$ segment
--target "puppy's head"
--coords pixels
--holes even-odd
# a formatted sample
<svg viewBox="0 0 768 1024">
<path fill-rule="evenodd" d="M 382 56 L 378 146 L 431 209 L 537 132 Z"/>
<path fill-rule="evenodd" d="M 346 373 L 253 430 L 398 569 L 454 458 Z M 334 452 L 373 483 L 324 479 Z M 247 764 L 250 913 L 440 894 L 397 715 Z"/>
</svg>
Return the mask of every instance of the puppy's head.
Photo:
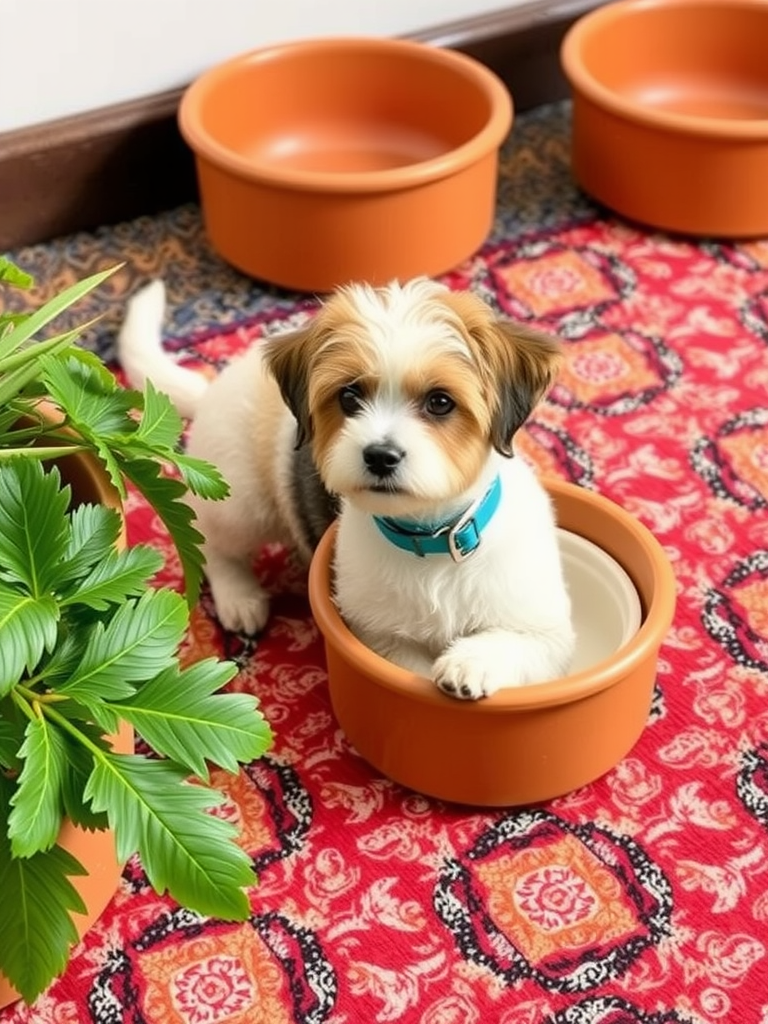
<svg viewBox="0 0 768 1024">
<path fill-rule="evenodd" d="M 469 293 L 454 293 L 424 278 L 402 285 L 394 284 L 378 289 L 356 285 L 336 291 L 305 329 L 266 343 L 266 361 L 298 423 L 297 444 L 309 443 L 325 488 L 376 514 L 414 516 L 430 514 L 467 494 L 482 472 L 493 449 L 511 457 L 513 437 L 553 379 L 560 351 L 555 340 L 525 327 L 500 320 L 484 302 Z"/>
</svg>

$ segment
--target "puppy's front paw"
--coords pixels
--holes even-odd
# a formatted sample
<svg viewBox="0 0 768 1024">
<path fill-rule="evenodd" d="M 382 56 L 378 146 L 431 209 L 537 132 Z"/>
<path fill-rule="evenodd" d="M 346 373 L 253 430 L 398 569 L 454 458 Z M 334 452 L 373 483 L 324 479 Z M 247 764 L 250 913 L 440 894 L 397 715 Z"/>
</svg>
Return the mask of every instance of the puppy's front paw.
<svg viewBox="0 0 768 1024">
<path fill-rule="evenodd" d="M 230 579 L 225 583 L 212 584 L 212 593 L 217 617 L 222 627 L 227 631 L 252 635 L 261 632 L 267 623 L 269 612 L 269 598 L 254 578 L 241 578 Z"/>
<path fill-rule="evenodd" d="M 269 602 L 265 594 L 252 594 L 248 598 L 235 602 L 215 602 L 217 615 L 220 623 L 226 631 L 251 635 L 259 634 L 265 626 L 269 615 Z"/>
<path fill-rule="evenodd" d="M 506 675 L 499 665 L 492 662 L 471 641 L 473 637 L 453 643 L 451 648 L 434 662 L 432 672 L 433 681 L 443 693 L 459 699 L 476 700 L 489 695 L 507 683 Z"/>
</svg>

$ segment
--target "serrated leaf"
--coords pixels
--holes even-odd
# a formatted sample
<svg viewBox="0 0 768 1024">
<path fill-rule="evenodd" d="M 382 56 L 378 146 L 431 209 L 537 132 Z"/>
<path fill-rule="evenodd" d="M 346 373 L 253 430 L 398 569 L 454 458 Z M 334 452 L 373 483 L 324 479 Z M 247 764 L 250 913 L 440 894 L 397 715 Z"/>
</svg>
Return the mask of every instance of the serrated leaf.
<svg viewBox="0 0 768 1024">
<path fill-rule="evenodd" d="M 120 534 L 121 522 L 120 515 L 117 510 L 103 505 L 93 505 L 85 504 L 75 507 L 70 514 L 70 535 L 65 558 L 68 574 L 77 575 L 85 572 L 109 551 L 114 547 Z"/>
<path fill-rule="evenodd" d="M 147 546 L 136 546 L 121 551 L 109 550 L 84 578 L 79 579 L 62 593 L 60 601 L 62 608 L 72 604 L 84 605 L 98 611 L 106 611 L 110 605 L 119 603 L 130 597 L 137 597 L 141 595 L 151 577 L 162 567 L 163 559 L 159 552 Z"/>
<path fill-rule="evenodd" d="M 72 912 L 84 913 L 86 909 L 81 898 L 68 878 L 85 874 L 85 870 L 75 858 L 58 846 L 29 858 L 12 858 L 6 823 L 12 786 L 0 773 L 0 892 L 2 896 L 2 915 L 0 926 L 0 969 L 27 1002 L 31 1003 L 66 966 L 70 948 L 77 940 L 77 932 L 71 917 Z"/>
<path fill-rule="evenodd" d="M 89 781 L 86 794 L 95 810 L 106 811 L 115 834 L 119 859 L 137 850 L 151 884 L 159 894 L 166 891 L 181 904 L 202 914 L 230 920 L 245 920 L 249 912 L 249 902 L 242 888 L 255 882 L 250 859 L 233 841 L 237 831 L 231 824 L 210 814 L 208 810 L 221 802 L 221 794 L 209 788 L 188 783 L 184 770 L 168 761 L 154 761 L 131 755 L 110 754 L 101 759 Z"/>
<path fill-rule="evenodd" d="M 43 377 L 52 399 L 67 413 L 68 421 L 74 430 L 89 439 L 117 436 L 132 432 L 136 426 L 131 414 L 135 408 L 135 393 L 119 387 L 116 380 L 110 376 L 106 378 L 90 364 L 69 356 L 65 359 L 54 359 L 46 357 L 42 360 L 44 371 Z"/>
<path fill-rule="evenodd" d="M 221 500 L 227 497 L 230 492 L 229 485 L 213 465 L 203 460 L 178 452 L 174 457 L 174 461 L 178 468 L 184 482 L 191 491 L 202 498 L 210 500 Z"/>
<path fill-rule="evenodd" d="M 127 494 L 122 465 L 109 442 L 98 437 L 92 437 L 91 442 L 97 456 L 101 461 L 113 486 L 119 494 L 121 500 L 125 500 Z"/>
<path fill-rule="evenodd" d="M 83 656 L 68 679 L 56 687 L 57 691 L 88 705 L 97 702 L 123 699 L 134 692 L 134 683 L 143 682 L 172 663 L 188 621 L 188 614 L 183 599 L 172 590 L 148 590 L 138 600 L 130 599 L 118 608 L 108 623 L 98 622 L 90 628 Z"/>
<path fill-rule="evenodd" d="M 70 515 L 70 533 L 61 574 L 67 581 L 82 576 L 114 547 L 120 532 L 121 524 L 120 516 L 116 510 L 99 504 L 82 504 L 73 509 Z"/>
<path fill-rule="evenodd" d="M 100 379 L 105 388 L 112 388 L 116 383 L 114 374 L 111 371 L 104 363 L 102 359 L 98 354 L 80 346 L 74 346 L 69 351 L 69 357 L 87 365 L 93 370 Z"/>
<path fill-rule="evenodd" d="M 71 678 L 81 660 L 85 641 L 89 624 L 78 624 L 78 626 L 67 631 L 60 631 L 57 641 L 44 665 L 38 666 L 37 675 L 47 688 L 55 689 L 61 684 Z"/>
<path fill-rule="evenodd" d="M 59 609 L 54 597 L 47 595 L 37 598 L 0 582 L 0 697 L 6 696 L 25 674 L 33 671 L 46 651 L 50 651 L 55 644 L 59 617 Z"/>
<path fill-rule="evenodd" d="M 68 818 L 76 825 L 91 830 L 104 830 L 108 828 L 108 820 L 105 812 L 94 812 L 89 803 L 83 800 L 83 794 L 94 767 L 94 758 L 91 751 L 68 734 L 63 734 L 67 752 L 67 765 L 63 775 L 61 791 L 64 811 Z M 86 722 L 77 722 L 78 731 L 85 734 L 89 741 L 105 752 L 111 748 L 103 737 L 101 730 Z"/>
<path fill-rule="evenodd" d="M 149 451 L 162 452 L 173 452 L 178 444 L 182 433 L 182 420 L 168 396 L 156 390 L 151 381 L 147 380 L 143 396 L 143 410 L 137 430 L 131 439 L 134 443 L 138 442 L 146 446 Z"/>
<path fill-rule="evenodd" d="M 0 465 L 0 562 L 5 580 L 14 579 L 24 584 L 33 596 L 38 596 L 47 591 L 57 577 L 56 566 L 66 549 L 68 526 L 66 514 L 69 502 L 69 489 L 61 487 L 60 477 L 56 467 L 46 472 L 39 462 L 22 459 L 16 459 Z"/>
<path fill-rule="evenodd" d="M 203 558 L 201 548 L 203 537 L 193 525 L 194 513 L 185 500 L 186 486 L 179 480 L 163 475 L 157 463 L 147 459 L 121 462 L 121 467 L 126 476 L 138 489 L 155 510 L 167 529 L 177 550 L 183 570 L 185 594 L 188 606 L 193 607 L 199 595 L 203 572 Z"/>
<path fill-rule="evenodd" d="M 62 803 L 61 794 L 62 778 L 67 766 L 67 748 L 58 729 L 41 714 L 27 725 L 25 739 L 20 751 L 23 768 L 17 780 L 15 792 L 10 802 L 12 807 L 8 820 L 8 834 L 13 857 L 29 857 L 52 848 L 57 839 L 62 819 Z"/>
<path fill-rule="evenodd" d="M 251 695 L 215 693 L 236 674 L 237 668 L 233 663 L 205 659 L 181 671 L 174 665 L 140 688 L 132 697 L 116 706 L 119 715 L 130 722 L 156 752 L 179 763 L 201 778 L 207 778 L 206 760 L 234 773 L 238 771 L 238 762 L 247 763 L 263 755 L 271 743 L 271 731 L 258 710 L 258 702 Z"/>
</svg>

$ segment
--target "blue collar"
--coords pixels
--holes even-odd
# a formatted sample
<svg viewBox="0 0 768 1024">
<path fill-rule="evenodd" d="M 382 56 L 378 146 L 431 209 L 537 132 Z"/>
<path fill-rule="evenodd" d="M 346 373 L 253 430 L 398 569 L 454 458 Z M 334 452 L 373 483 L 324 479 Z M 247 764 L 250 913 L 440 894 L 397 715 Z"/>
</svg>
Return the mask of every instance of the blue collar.
<svg viewBox="0 0 768 1024">
<path fill-rule="evenodd" d="M 477 549 L 481 541 L 481 535 L 498 508 L 501 496 L 501 482 L 498 474 L 486 492 L 455 519 L 430 527 L 413 521 L 373 516 L 373 520 L 382 534 L 394 545 L 422 557 L 431 554 L 449 554 L 455 562 L 461 562 Z"/>
</svg>

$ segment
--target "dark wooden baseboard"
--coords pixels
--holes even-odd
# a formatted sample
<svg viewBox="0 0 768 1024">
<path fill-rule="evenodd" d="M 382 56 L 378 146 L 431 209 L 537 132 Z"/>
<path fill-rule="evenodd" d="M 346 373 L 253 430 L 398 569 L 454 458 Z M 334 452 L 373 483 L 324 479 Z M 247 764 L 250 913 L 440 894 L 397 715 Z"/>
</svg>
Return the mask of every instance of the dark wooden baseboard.
<svg viewBox="0 0 768 1024">
<path fill-rule="evenodd" d="M 176 114 L 182 90 L 176 90 L 7 133 L 0 133 L 0 251 L 162 210 L 195 199 L 197 194 L 193 158 L 177 131 Z M 504 10 L 448 24 L 409 36 L 415 39 L 460 50 L 485 63 L 506 82 L 519 112 L 567 96 L 567 86 L 559 67 L 559 45 L 566 30 L 575 19 L 598 4 L 597 0 L 539 0 Z"/>
</svg>

